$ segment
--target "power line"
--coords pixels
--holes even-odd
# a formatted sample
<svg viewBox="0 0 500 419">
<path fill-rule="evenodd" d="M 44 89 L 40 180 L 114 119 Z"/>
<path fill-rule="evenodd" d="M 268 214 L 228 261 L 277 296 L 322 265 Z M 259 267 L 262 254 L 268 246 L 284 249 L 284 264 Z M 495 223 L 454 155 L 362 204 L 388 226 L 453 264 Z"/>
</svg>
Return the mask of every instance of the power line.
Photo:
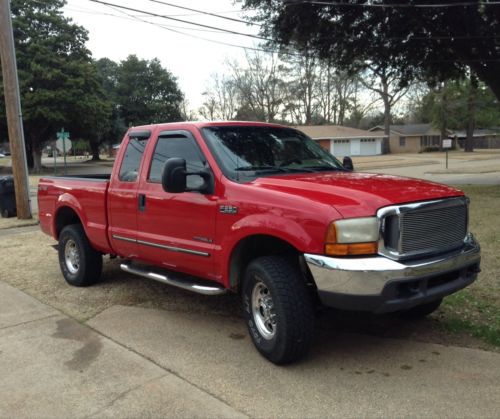
<svg viewBox="0 0 500 419">
<path fill-rule="evenodd" d="M 406 3 L 394 4 L 372 3 L 354 3 L 346 2 L 328 1 L 308 0 L 290 1 L 290 0 L 284 4 L 288 6 L 307 4 L 330 6 L 355 7 L 374 8 L 440 8 L 457 7 L 480 6 L 491 6 L 500 5 L 500 1 L 487 1 L 469 2 L 447 3 L 425 4 L 412 4 Z"/>
<path fill-rule="evenodd" d="M 163 25 L 158 23 L 149 21 L 128 13 L 115 6 L 107 6 L 111 8 L 111 9 L 123 14 L 134 20 L 138 21 L 158 27 L 165 30 L 189 37 L 202 40 L 208 42 L 242 49 L 268 53 L 273 54 L 278 54 L 292 56 L 300 56 L 300 54 L 290 52 L 259 48 L 240 45 L 215 40 L 187 33 L 174 29 L 170 26 Z M 189 30 L 194 30 L 194 28 L 185 28 Z M 112 15 L 113 16 L 120 18 L 120 16 Z"/>
<path fill-rule="evenodd" d="M 257 35 L 243 33 L 194 22 L 188 21 L 181 19 L 174 18 L 170 16 L 160 14 L 110 3 L 102 0 L 88 0 L 88 1 L 104 5 L 115 9 L 120 9 L 140 13 L 144 16 L 149 16 L 162 18 L 177 21 L 204 28 L 210 29 L 211 31 L 229 33 L 234 35 L 245 36 L 261 40 L 272 42 L 271 39 L 261 37 Z M 387 38 L 394 40 L 400 39 L 409 41 L 414 40 L 446 40 L 463 39 L 467 40 L 478 39 L 499 39 L 500 36 L 460 36 L 414 36 L 395 38 L 396 37 Z M 252 49 L 258 51 L 269 52 L 271 51 L 253 47 L 249 47 L 198 37 L 196 38 L 211 42 L 234 47 Z M 179 27 L 173 27 L 171 26 L 167 28 L 173 32 L 173 28 L 192 30 L 198 30 L 193 28 Z M 177 31 L 177 33 L 187 36 L 196 37 L 193 35 L 187 34 L 183 32 Z M 126 13 L 129 17 L 137 20 L 138 16 Z M 166 2 L 155 0 L 147 0 L 163 4 L 167 4 Z M 299 54 L 287 53 L 285 51 L 284 55 L 297 55 Z M 154 24 L 151 22 L 139 19 L 145 23 Z M 189 9 L 193 11 L 197 9 Z"/>
<path fill-rule="evenodd" d="M 123 16 L 111 13 L 101 12 L 94 9 L 75 9 L 71 7 L 66 7 L 65 10 L 66 10 L 78 13 L 84 13 L 89 14 L 95 16 L 99 15 L 100 16 L 109 16 L 131 21 L 135 21 L 139 18 L 144 17 L 149 15 L 142 14 L 136 15 L 128 14 L 125 16 Z M 183 26 L 172 26 L 171 24 L 170 28 L 174 28 L 183 29 L 200 32 L 221 33 L 220 30 L 214 30 L 198 28 L 190 28 Z"/>
<path fill-rule="evenodd" d="M 273 54 L 301 57 L 303 54 L 286 51 L 277 51 L 275 50 L 244 46 L 215 40 L 187 33 L 172 28 L 176 28 L 177 27 L 168 26 L 149 21 L 117 9 L 112 6 L 107 6 L 112 9 L 124 14 L 133 20 L 139 21 L 148 24 L 158 27 L 165 30 L 196 39 L 199 39 L 204 41 L 227 46 Z M 500 59 L 493 58 L 489 59 L 484 59 L 454 60 L 434 60 L 429 62 L 436 63 L 456 63 L 460 62 L 465 64 L 479 62 L 500 62 Z M 182 29 L 195 30 L 194 28 L 184 28 Z M 116 15 L 111 16 L 120 17 Z"/>
<path fill-rule="evenodd" d="M 102 4 L 118 12 L 126 15 L 129 19 L 138 21 L 152 25 L 175 33 L 204 41 L 226 46 L 262 52 L 276 54 L 300 57 L 301 53 L 295 53 L 287 51 L 280 51 L 246 46 L 220 41 L 199 36 L 183 32 L 175 29 L 196 30 L 201 32 L 201 29 L 171 26 L 168 26 L 146 20 L 137 15 L 126 13 L 125 10 L 141 13 L 142 16 L 149 16 L 165 18 L 170 18 L 166 16 L 141 10 L 130 8 L 114 4 L 99 0 L 87 0 L 92 2 Z M 482 38 L 487 39 L 491 38 L 495 39 L 500 38 L 496 36 L 474 37 L 460 36 L 454 37 L 450 36 L 446 37 L 412 37 L 390 38 L 391 39 L 411 40 L 413 39 L 420 40 L 443 39 L 461 39 Z M 178 19 L 173 19 L 197 26 L 212 28 L 215 33 L 226 32 L 234 34 L 254 37 L 258 39 L 267 39 L 254 36 L 233 31 L 229 31 L 219 28 L 207 25 L 199 24 Z M 476 60 L 469 60 L 466 62 L 497 62 L 497 59 L 478 59 Z M 441 62 L 456 62 L 459 60 L 442 60 Z M 124 17 L 113 14 L 108 14 L 118 18 Z"/>
<path fill-rule="evenodd" d="M 69 7 L 79 7 L 81 12 L 93 13 L 98 14 L 104 14 L 98 12 L 93 9 L 88 9 L 78 5 L 79 4 L 73 4 L 71 0 L 69 0 L 67 4 L 64 8 L 69 10 Z M 206 12 L 199 11 L 199 12 L 190 13 L 168 14 L 169 17 L 189 17 L 198 16 Z M 241 10 L 228 10 L 224 11 L 218 11 L 218 16 L 224 18 L 224 16 L 220 16 L 220 14 L 226 14 L 241 13 Z M 261 25 L 255 23 L 242 20 L 242 22 L 251 24 L 261 26 Z M 43 1 L 31 0 L 36 3 L 44 5 Z M 245 10 L 252 11 L 257 9 L 247 9 Z M 173 4 L 172 7 L 176 7 Z"/>
<path fill-rule="evenodd" d="M 201 14 L 208 15 L 219 18 L 240 23 L 243 23 L 256 26 L 260 26 L 262 25 L 256 23 L 240 19 L 233 18 L 217 14 L 210 12 L 203 11 L 196 9 L 190 8 L 169 3 L 159 0 L 147 0 L 154 3 L 155 3 L 164 5 L 185 10 L 190 11 L 192 11 Z"/>
<path fill-rule="evenodd" d="M 271 41 L 270 39 L 264 38 L 257 35 L 250 34 L 226 29 L 219 28 L 214 26 L 197 23 L 181 19 L 175 18 L 165 15 L 155 13 L 139 9 L 132 8 L 124 6 L 106 2 L 101 0 L 87 0 L 94 3 L 101 4 L 107 6 L 113 7 L 138 13 L 143 13 L 152 16 L 180 22 L 209 29 L 213 29 L 228 33 L 235 35 L 244 36 L 266 41 Z"/>
</svg>

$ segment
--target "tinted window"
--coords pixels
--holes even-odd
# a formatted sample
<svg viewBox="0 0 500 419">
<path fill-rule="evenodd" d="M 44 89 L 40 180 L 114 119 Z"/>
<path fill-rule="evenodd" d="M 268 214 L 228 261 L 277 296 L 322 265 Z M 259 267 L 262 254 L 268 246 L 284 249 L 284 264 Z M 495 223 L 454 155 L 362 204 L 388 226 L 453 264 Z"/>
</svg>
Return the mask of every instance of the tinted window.
<svg viewBox="0 0 500 419">
<path fill-rule="evenodd" d="M 120 170 L 119 176 L 119 180 L 127 182 L 135 182 L 137 179 L 141 161 L 147 141 L 146 139 L 131 138 L 127 146 Z"/>
<path fill-rule="evenodd" d="M 239 181 L 244 181 L 257 176 L 266 176 L 275 174 L 343 170 L 342 164 L 315 142 L 297 130 L 283 127 L 261 126 L 229 126 L 207 127 L 202 130 L 208 145 L 215 156 L 225 175 L 230 178 Z"/>
<path fill-rule="evenodd" d="M 185 159 L 188 172 L 196 172 L 200 171 L 205 167 L 202 155 L 194 139 L 183 136 L 177 136 L 173 137 L 159 137 L 153 156 L 152 162 L 149 175 L 149 180 L 153 182 L 161 182 L 161 176 L 164 165 L 167 159 L 177 157 Z M 197 176 L 187 176 L 187 184 L 188 188 L 194 188 L 202 185 L 203 181 L 201 177 Z"/>
</svg>

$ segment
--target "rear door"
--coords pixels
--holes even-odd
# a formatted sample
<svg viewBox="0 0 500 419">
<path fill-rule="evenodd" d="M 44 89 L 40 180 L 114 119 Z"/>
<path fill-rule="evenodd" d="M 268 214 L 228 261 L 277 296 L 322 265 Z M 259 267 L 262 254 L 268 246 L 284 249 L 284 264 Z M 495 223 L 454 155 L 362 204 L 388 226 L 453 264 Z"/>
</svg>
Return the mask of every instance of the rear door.
<svg viewBox="0 0 500 419">
<path fill-rule="evenodd" d="M 108 193 L 108 204 L 109 234 L 110 240 L 112 247 L 120 256 L 127 257 L 137 257 L 137 219 L 139 174 L 141 170 L 144 152 L 150 136 L 150 131 L 143 131 L 139 132 L 131 132 L 126 140 L 122 142 L 116 161 L 121 161 L 120 169 L 113 172 Z"/>
<path fill-rule="evenodd" d="M 155 142 L 151 158 L 148 162 L 148 169 L 143 170 L 138 196 L 140 204 L 138 215 L 138 250 L 140 259 L 202 277 L 212 277 L 216 208 L 217 200 L 215 195 L 196 192 L 188 192 L 173 194 L 164 191 L 161 184 L 161 174 L 166 160 L 175 156 L 186 159 L 188 172 L 197 172 L 208 167 L 207 161 L 192 133 L 186 130 L 160 132 Z M 200 176 L 187 176 L 187 186 L 192 188 L 204 184 Z"/>
</svg>

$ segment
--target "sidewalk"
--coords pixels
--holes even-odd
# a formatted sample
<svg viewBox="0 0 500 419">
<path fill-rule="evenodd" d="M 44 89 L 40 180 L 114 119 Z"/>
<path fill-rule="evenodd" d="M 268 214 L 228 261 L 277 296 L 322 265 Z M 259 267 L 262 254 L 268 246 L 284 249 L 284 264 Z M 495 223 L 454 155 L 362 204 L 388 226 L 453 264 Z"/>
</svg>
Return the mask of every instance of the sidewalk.
<svg viewBox="0 0 500 419">
<path fill-rule="evenodd" d="M 242 417 L 244 413 L 253 417 L 493 417 L 497 415 L 500 390 L 500 354 L 472 349 L 416 342 L 409 339 L 400 340 L 320 330 L 309 357 L 297 364 L 281 367 L 270 364 L 254 350 L 241 319 L 216 315 L 121 306 L 110 307 L 83 325 L 0 281 L 0 417 L 48 417 L 52 418 L 119 417 Z"/>
<path fill-rule="evenodd" d="M 180 377 L 131 350 L 103 336 L 92 329 L 75 321 L 0 281 L 0 417 L 49 417 L 53 418 L 118 417 L 243 417 L 241 413 Z"/>
</svg>

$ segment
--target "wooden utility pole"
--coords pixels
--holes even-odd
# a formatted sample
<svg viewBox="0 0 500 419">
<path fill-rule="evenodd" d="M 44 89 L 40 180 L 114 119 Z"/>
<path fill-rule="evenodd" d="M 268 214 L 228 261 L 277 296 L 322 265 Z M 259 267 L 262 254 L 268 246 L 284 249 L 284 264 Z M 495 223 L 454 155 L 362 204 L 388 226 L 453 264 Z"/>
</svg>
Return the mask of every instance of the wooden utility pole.
<svg viewBox="0 0 500 419">
<path fill-rule="evenodd" d="M 32 218 L 29 195 L 29 190 L 28 173 L 23 129 L 21 108 L 15 51 L 11 16 L 9 0 L 0 0 L 0 55 L 3 79 L 8 131 L 12 161 L 12 167 L 16 197 L 17 215 L 19 219 L 27 219 Z"/>
</svg>

